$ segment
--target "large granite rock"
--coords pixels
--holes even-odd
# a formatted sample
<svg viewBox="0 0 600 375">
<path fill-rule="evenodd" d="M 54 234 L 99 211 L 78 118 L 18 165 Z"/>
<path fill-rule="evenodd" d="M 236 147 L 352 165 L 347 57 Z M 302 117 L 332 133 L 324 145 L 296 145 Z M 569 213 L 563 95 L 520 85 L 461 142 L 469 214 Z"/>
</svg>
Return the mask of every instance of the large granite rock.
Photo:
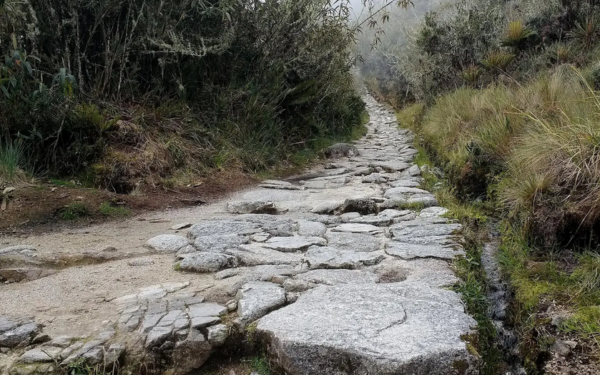
<svg viewBox="0 0 600 375">
<path fill-rule="evenodd" d="M 357 374 L 396 375 L 400 374 L 427 375 L 478 374 L 476 359 L 470 354 L 462 337 L 472 332 L 476 325 L 475 321 L 465 313 L 460 297 L 452 291 L 438 289 L 422 283 L 401 283 L 397 284 L 359 285 L 343 285 L 332 287 L 319 287 L 311 290 L 299 298 L 297 302 L 263 317 L 257 327 L 257 332 L 266 340 L 271 357 L 291 375 L 353 375 Z"/>
</svg>

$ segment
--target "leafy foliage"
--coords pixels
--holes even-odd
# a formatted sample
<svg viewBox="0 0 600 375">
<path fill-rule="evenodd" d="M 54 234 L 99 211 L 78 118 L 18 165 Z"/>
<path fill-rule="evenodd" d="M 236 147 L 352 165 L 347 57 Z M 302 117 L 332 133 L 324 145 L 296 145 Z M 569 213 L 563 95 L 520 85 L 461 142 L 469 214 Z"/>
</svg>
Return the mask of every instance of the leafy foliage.
<svg viewBox="0 0 600 375">
<path fill-rule="evenodd" d="M 25 1 L 7 0 L 0 9 L 0 53 L 8 56 L 0 67 L 0 137 L 6 140 L 19 139 L 27 145 L 38 168 L 57 175 L 87 174 L 92 181 L 122 191 L 141 180 L 166 178 L 182 168 L 196 173 L 219 165 L 253 171 L 268 168 L 289 156 L 296 147 L 306 147 L 315 138 L 347 137 L 358 124 L 364 108 L 354 89 L 351 73 L 353 59 L 348 47 L 353 42 L 356 30 L 348 25 L 349 9 L 346 1 L 331 3 L 327 1 L 178 0 L 165 3 L 159 0 L 96 1 L 82 0 L 52 1 Z"/>
</svg>

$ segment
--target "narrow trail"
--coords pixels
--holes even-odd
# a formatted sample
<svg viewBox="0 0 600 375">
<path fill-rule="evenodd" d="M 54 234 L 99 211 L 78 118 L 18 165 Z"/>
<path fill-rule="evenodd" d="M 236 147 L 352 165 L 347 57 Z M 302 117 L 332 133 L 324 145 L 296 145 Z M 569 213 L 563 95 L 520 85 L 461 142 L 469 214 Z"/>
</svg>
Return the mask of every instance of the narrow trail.
<svg viewBox="0 0 600 375">
<path fill-rule="evenodd" d="M 56 367 L 84 363 L 107 370 L 120 365 L 136 373 L 141 364 L 180 375 L 199 368 L 222 347 L 239 345 L 237 332 L 252 331 L 273 361 L 291 375 L 409 374 L 422 375 L 478 374 L 478 359 L 468 350 L 464 339 L 475 332 L 476 322 L 465 312 L 460 296 L 447 288 L 458 281 L 451 268 L 452 258 L 464 254 L 459 224 L 449 221 L 431 193 L 420 189 L 420 170 L 413 162 L 412 134 L 398 128 L 393 114 L 366 96 L 370 119 L 368 136 L 352 145 L 336 145 L 327 151 L 336 158 L 330 164 L 316 165 L 308 174 L 286 181 L 264 181 L 260 187 L 249 189 L 217 203 L 194 209 L 173 211 L 117 224 L 106 224 L 66 233 L 30 237 L 25 241 L 10 240 L 0 247 L 0 271 L 25 280 L 0 286 L 0 374 L 43 374 Z M 192 226 L 175 230 L 170 227 L 179 223 Z"/>
</svg>

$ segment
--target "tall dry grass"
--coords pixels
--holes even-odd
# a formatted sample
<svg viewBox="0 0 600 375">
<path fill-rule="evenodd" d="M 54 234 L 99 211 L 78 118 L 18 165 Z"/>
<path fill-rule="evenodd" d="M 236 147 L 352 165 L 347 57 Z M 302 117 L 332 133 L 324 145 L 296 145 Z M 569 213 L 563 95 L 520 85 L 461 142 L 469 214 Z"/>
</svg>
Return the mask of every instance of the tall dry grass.
<svg viewBox="0 0 600 375">
<path fill-rule="evenodd" d="M 574 238 L 590 238 L 587 234 L 596 228 L 600 213 L 600 93 L 595 92 L 579 72 L 566 65 L 530 83 L 522 85 L 512 82 L 497 84 L 485 90 L 460 89 L 452 94 L 439 98 L 436 103 L 426 114 L 419 130 L 436 157 L 443 165 L 463 196 L 473 198 L 487 193 L 496 194 L 503 208 L 513 220 L 518 220 L 530 233 L 534 233 L 548 245 L 558 240 L 569 242 Z"/>
</svg>

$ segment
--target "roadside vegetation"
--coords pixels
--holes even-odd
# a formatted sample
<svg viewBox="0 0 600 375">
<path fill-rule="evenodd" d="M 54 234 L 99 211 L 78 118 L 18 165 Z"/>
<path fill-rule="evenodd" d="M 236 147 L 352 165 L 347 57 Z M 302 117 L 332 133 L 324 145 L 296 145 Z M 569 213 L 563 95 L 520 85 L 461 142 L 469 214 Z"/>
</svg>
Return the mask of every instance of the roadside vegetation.
<svg viewBox="0 0 600 375">
<path fill-rule="evenodd" d="M 417 133 L 421 142 L 423 159 L 429 158 L 448 182 L 437 192 L 439 201 L 449 204 L 456 219 L 485 226 L 487 218 L 500 221 L 501 243 L 499 261 L 515 295 L 509 320 L 518 331 L 527 374 L 560 373 L 559 363 L 583 374 L 600 368 L 600 161 L 598 157 L 600 144 L 600 5 L 595 1 L 522 1 L 460 0 L 438 3 L 432 12 L 425 14 L 420 24 L 409 29 L 393 27 L 386 30 L 398 44 L 382 42 L 375 51 L 361 50 L 367 56 L 361 70 L 370 92 L 397 107 L 399 122 Z M 479 289 L 486 287 L 479 269 L 476 245 L 459 266 L 464 282 L 461 288 L 468 306 L 477 318 L 483 307 L 476 304 Z M 556 346 L 565 341 L 578 343 L 567 355 L 556 355 Z M 424 184 L 434 186 L 440 182 L 426 176 Z"/>
<path fill-rule="evenodd" d="M 212 171 L 227 170 L 254 173 L 303 158 L 298 155 L 350 137 L 360 124 L 365 107 L 356 91 L 351 71 L 353 59 L 350 49 L 355 33 L 348 23 L 348 3 L 306 0 L 277 2 L 185 0 L 170 1 L 168 6 L 159 0 L 143 1 L 30 1 L 0 0 L 0 186 L 39 176 L 79 181 L 86 187 L 102 187 L 118 193 L 129 193 L 136 187 L 188 185 L 200 176 L 210 176 Z"/>
</svg>

